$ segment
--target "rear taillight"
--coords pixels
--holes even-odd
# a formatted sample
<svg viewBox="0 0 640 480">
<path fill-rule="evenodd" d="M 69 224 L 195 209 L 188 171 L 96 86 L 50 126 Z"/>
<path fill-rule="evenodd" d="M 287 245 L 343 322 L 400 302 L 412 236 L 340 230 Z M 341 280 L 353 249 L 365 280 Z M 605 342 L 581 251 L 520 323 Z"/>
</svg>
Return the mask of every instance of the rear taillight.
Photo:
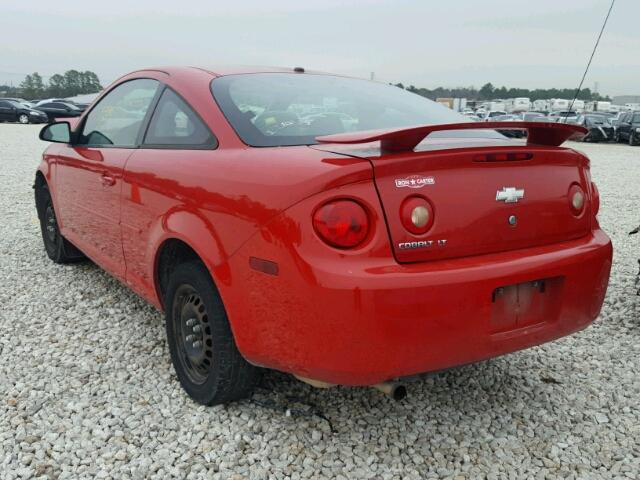
<svg viewBox="0 0 640 480">
<path fill-rule="evenodd" d="M 595 183 L 591 182 L 592 192 L 592 213 L 595 217 L 598 214 L 600 206 L 600 198 L 599 191 Z"/>
<path fill-rule="evenodd" d="M 584 209 L 585 201 L 585 194 L 582 188 L 578 184 L 573 184 L 569 190 L 569 205 L 571 210 L 573 214 L 577 216 L 581 215 Z"/>
<path fill-rule="evenodd" d="M 429 201 L 422 197 L 416 196 L 412 196 L 405 199 L 401 205 L 400 212 L 401 221 L 406 230 L 414 234 L 419 235 L 426 233 L 432 226 L 434 218 L 433 209 Z"/>
<path fill-rule="evenodd" d="M 315 212 L 313 216 L 313 224 L 316 231 L 320 238 L 328 244 L 338 248 L 352 248 L 357 246 L 365 240 L 369 231 L 369 218 L 364 207 L 355 201 L 343 199 L 331 201 L 319 207 Z"/>
</svg>

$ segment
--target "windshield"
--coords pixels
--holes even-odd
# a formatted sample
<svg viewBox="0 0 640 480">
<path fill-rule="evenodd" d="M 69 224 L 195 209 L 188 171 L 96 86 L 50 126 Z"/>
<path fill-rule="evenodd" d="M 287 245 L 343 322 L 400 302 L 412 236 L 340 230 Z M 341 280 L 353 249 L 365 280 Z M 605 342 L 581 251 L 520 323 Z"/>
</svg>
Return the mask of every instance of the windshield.
<svg viewBox="0 0 640 480">
<path fill-rule="evenodd" d="M 212 81 L 212 91 L 215 99 L 233 128 L 245 143 L 252 146 L 280 146 L 316 144 L 316 136 L 358 131 L 393 128 L 418 125 L 469 122 L 468 118 L 430 100 L 397 87 L 369 81 L 326 75 L 283 73 L 261 73 L 223 76 Z M 446 132 L 447 136 L 462 136 L 504 138 L 496 132 L 478 130 L 459 132 Z"/>
<path fill-rule="evenodd" d="M 603 116 L 587 116 L 586 119 L 586 125 L 589 126 L 610 126 L 610 123 L 608 118 Z"/>
</svg>

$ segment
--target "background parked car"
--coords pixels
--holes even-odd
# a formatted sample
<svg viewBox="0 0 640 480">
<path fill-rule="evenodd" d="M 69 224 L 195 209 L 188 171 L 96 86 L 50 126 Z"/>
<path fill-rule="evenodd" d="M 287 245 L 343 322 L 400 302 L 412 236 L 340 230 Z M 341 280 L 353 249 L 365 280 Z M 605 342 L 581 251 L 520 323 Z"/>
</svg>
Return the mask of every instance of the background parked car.
<svg viewBox="0 0 640 480">
<path fill-rule="evenodd" d="M 23 124 L 34 123 L 44 123 L 48 121 L 47 115 L 43 112 L 34 109 L 14 100 L 0 99 L 0 122 L 18 122 Z"/>
<path fill-rule="evenodd" d="M 574 111 L 558 111 L 549 113 L 548 117 L 549 121 L 563 123 L 573 123 L 573 121 L 577 120 L 578 114 Z"/>
<path fill-rule="evenodd" d="M 608 116 L 596 114 L 588 114 L 582 115 L 573 123 L 587 128 L 589 132 L 582 140 L 586 142 L 591 142 L 610 141 L 614 140 L 615 129 L 611 124 Z"/>
<path fill-rule="evenodd" d="M 52 121 L 56 118 L 66 118 L 81 116 L 82 110 L 75 106 L 69 103 L 60 101 L 56 101 L 52 102 L 39 103 L 35 108 L 45 113 L 48 117 L 48 121 Z"/>
<path fill-rule="evenodd" d="M 500 130 L 500 129 L 496 131 L 498 131 L 502 134 L 510 138 L 522 138 L 526 135 L 524 130 Z M 495 116 L 490 121 L 498 121 L 509 122 L 520 121 L 520 117 L 518 115 L 509 114 L 505 115 Z"/>
<path fill-rule="evenodd" d="M 619 119 L 615 135 L 615 140 L 618 142 L 628 141 L 630 145 L 636 145 L 640 144 L 640 111 L 636 111 L 632 112 L 628 112 L 622 115 Z"/>
<path fill-rule="evenodd" d="M 494 121 L 496 116 L 497 117 L 506 115 L 508 114 L 504 111 L 500 111 L 496 110 L 494 111 L 490 111 L 485 115 L 482 117 L 484 121 Z"/>
<path fill-rule="evenodd" d="M 35 105 L 35 102 L 25 100 L 25 99 L 20 98 L 4 97 L 0 97 L 0 100 L 5 100 L 14 101 L 19 103 L 27 107 L 32 109 Z"/>
<path fill-rule="evenodd" d="M 50 99 L 40 100 L 35 103 L 35 108 L 45 104 L 50 103 L 57 103 L 61 102 L 63 103 L 72 105 L 79 109 L 82 113 L 91 103 L 80 103 L 69 99 L 59 98 L 52 98 Z"/>
<path fill-rule="evenodd" d="M 548 122 L 549 120 L 545 114 L 537 112 L 523 112 L 521 115 L 521 120 L 523 121 L 544 122 Z"/>
<path fill-rule="evenodd" d="M 26 100 L 22 98 L 12 97 L 1 97 L 0 100 L 9 100 L 21 103 L 31 103 Z"/>
</svg>

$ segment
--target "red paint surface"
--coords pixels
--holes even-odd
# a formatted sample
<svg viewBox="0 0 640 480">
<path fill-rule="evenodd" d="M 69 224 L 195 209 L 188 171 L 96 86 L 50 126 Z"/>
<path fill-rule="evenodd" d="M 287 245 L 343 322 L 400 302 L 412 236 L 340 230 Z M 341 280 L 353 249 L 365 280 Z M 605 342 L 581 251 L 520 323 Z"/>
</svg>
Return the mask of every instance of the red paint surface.
<svg viewBox="0 0 640 480">
<path fill-rule="evenodd" d="M 421 151 L 381 155 L 379 145 L 265 148 L 250 148 L 241 142 L 214 102 L 208 86 L 216 74 L 198 69 L 176 68 L 134 73 L 114 83 L 138 77 L 154 78 L 174 88 L 200 115 L 220 141 L 217 150 L 82 148 L 54 144 L 46 150 L 41 168 L 49 184 L 63 234 L 97 263 L 160 308 L 155 268 L 164 241 L 178 238 L 192 247 L 206 264 L 221 294 L 241 353 L 251 362 L 327 382 L 360 385 L 471 362 L 543 343 L 584 328 L 598 315 L 606 290 L 611 262 L 611 244 L 594 219 L 595 201 L 586 158 L 570 150 L 502 140 L 428 139 Z M 353 199 L 366 208 L 370 227 L 367 238 L 354 249 L 333 249 L 319 238 L 312 225 L 312 214 L 319 206 L 333 199 Z M 404 197 L 423 194 L 433 207 L 434 223 L 424 238 L 447 239 L 447 246 L 404 252 L 397 248 L 398 242 L 421 239 L 402 228 L 399 209 Z M 473 162 L 474 154 L 532 151 L 531 160 L 507 162 Z M 587 194 L 585 210 L 578 218 L 570 213 L 567 194 L 572 183 L 579 183 Z M 494 290 L 548 278 L 544 294 L 524 287 L 511 288 L 509 301 L 494 301 Z M 496 191 L 507 185 L 526 189 L 523 201 L 509 205 L 495 201 Z M 412 175 L 433 176 L 436 182 L 417 189 L 395 187 L 394 179 Z M 277 263 L 277 276 L 251 268 L 250 257 Z M 518 215 L 518 226 L 510 228 L 505 219 L 511 213 Z"/>
</svg>

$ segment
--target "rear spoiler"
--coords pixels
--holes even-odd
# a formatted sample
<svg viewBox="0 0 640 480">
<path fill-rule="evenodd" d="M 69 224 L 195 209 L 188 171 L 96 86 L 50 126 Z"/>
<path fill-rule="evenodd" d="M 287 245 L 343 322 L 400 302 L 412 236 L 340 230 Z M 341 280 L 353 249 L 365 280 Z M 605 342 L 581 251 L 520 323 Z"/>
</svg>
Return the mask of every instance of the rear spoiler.
<svg viewBox="0 0 640 480">
<path fill-rule="evenodd" d="M 381 150 L 387 152 L 400 152 L 411 151 L 432 132 L 443 131 L 485 129 L 514 130 L 527 130 L 527 145 L 559 146 L 567 139 L 580 139 L 588 133 L 587 129 L 580 126 L 561 123 L 523 122 L 494 122 L 470 122 L 434 125 L 429 125 L 392 129 L 376 130 L 320 136 L 315 139 L 321 143 L 355 144 L 381 141 Z"/>
</svg>

